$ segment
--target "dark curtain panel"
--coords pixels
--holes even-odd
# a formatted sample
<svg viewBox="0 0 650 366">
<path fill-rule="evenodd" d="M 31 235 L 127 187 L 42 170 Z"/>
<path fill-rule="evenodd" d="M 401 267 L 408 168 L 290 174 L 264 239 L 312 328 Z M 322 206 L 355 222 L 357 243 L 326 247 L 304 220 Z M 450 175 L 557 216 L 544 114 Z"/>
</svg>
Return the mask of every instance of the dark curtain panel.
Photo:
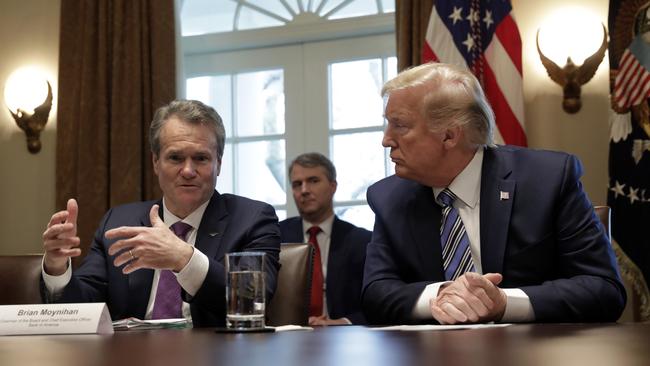
<svg viewBox="0 0 650 366">
<path fill-rule="evenodd" d="M 396 40 L 397 46 L 398 68 L 401 71 L 411 66 L 417 65 L 421 63 L 421 52 L 426 33 L 429 18 L 434 2 L 433 0 L 396 0 Z"/>
<path fill-rule="evenodd" d="M 147 132 L 154 110 L 175 98 L 175 33 L 173 0 L 61 0 L 61 9 L 57 143 L 56 209 L 64 209 L 69 198 L 77 198 L 79 205 L 78 231 L 84 253 L 101 218 L 109 207 L 126 202 L 157 198 L 161 195 L 152 167 Z"/>
</svg>

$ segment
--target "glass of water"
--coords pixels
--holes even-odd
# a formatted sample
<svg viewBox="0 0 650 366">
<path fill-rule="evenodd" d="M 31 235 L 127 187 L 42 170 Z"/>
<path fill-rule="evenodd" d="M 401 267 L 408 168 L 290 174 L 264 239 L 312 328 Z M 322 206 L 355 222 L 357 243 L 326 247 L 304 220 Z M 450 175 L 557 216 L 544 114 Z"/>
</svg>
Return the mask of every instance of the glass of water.
<svg viewBox="0 0 650 366">
<path fill-rule="evenodd" d="M 244 330 L 260 329 L 265 327 L 265 281 L 264 279 L 265 253 L 261 252 L 237 252 L 226 254 L 225 266 L 226 276 L 226 304 L 227 308 L 226 321 L 227 328 L 233 329 Z"/>
</svg>

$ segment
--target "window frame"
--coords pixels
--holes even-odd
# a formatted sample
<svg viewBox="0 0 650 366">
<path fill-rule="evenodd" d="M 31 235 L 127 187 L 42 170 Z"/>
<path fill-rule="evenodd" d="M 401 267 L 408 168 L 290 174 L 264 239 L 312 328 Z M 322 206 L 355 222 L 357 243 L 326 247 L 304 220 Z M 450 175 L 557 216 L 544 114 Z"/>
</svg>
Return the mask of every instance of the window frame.
<svg viewBox="0 0 650 366">
<path fill-rule="evenodd" d="M 286 26 L 182 37 L 183 67 L 183 82 L 192 77 L 232 74 L 280 68 L 284 69 L 285 115 L 285 133 L 281 134 L 241 137 L 227 136 L 227 143 L 232 144 L 240 142 L 261 141 L 285 139 L 285 165 L 302 152 L 317 151 L 331 158 L 332 136 L 353 132 L 368 132 L 383 131 L 384 125 L 332 131 L 330 127 L 329 102 L 323 103 L 329 96 L 329 63 L 395 56 L 394 13 L 323 21 L 317 24 L 298 24 L 290 23 Z M 287 218 L 298 215 L 292 195 L 290 182 L 286 179 L 286 204 L 274 204 L 275 210 L 286 210 Z M 368 204 L 365 200 L 335 201 L 335 207 Z M 235 164 L 232 168 L 235 181 L 239 167 Z M 386 76 L 386 63 L 382 62 L 383 77 Z M 236 156 L 232 156 L 229 161 L 236 162 Z M 237 149 L 232 145 L 232 153 L 236 154 Z M 387 175 L 389 167 L 385 166 Z"/>
</svg>

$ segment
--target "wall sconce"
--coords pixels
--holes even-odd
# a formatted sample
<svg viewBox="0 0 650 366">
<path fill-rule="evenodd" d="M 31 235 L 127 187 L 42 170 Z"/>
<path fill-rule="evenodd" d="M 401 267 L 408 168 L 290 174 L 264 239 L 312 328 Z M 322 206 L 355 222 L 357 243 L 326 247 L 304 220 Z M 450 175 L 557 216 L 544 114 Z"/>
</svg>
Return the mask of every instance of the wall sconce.
<svg viewBox="0 0 650 366">
<path fill-rule="evenodd" d="M 27 140 L 27 147 L 30 153 L 34 154 L 38 153 L 41 149 L 40 133 L 44 128 L 49 116 L 53 99 L 52 88 L 49 82 L 38 72 L 32 69 L 24 68 L 16 71 L 10 76 L 5 85 L 5 102 L 18 127 L 25 132 Z M 46 91 L 47 95 L 43 97 Z"/>
<path fill-rule="evenodd" d="M 540 29 L 538 29 L 536 39 L 537 49 L 542 63 L 551 79 L 563 88 L 563 100 L 562 105 L 564 110 L 568 113 L 572 114 L 578 112 L 581 108 L 581 86 L 585 84 L 592 79 L 604 57 L 608 46 L 607 35 L 607 31 L 604 24 L 602 24 L 603 34 L 603 38 L 600 48 L 593 54 L 584 60 L 583 64 L 579 66 L 575 65 L 571 58 L 568 56 L 565 66 L 561 67 L 544 55 L 539 44 L 539 37 Z"/>
</svg>

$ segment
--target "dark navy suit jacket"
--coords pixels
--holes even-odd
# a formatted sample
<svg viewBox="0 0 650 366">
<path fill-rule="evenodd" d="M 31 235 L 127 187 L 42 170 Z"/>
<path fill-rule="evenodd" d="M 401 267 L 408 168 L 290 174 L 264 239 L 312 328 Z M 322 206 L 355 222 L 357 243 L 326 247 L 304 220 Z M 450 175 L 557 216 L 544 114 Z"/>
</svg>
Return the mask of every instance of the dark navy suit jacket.
<svg viewBox="0 0 650 366">
<path fill-rule="evenodd" d="M 195 247 L 207 256 L 210 262 L 207 276 L 197 293 L 192 297 L 183 291 L 184 301 L 189 302 L 194 326 L 223 326 L 225 322 L 225 270 L 223 264 L 225 253 L 240 251 L 262 251 L 266 253 L 266 299 L 268 304 L 275 290 L 279 265 L 279 249 L 280 239 L 277 217 L 273 208 L 268 204 L 229 194 L 222 195 L 215 191 L 206 209 L 198 230 Z M 159 216 L 163 217 L 161 200 L 127 204 L 113 208 L 106 213 L 97 230 L 88 253 L 79 268 L 73 271 L 72 280 L 66 287 L 61 298 L 56 302 L 106 302 L 113 320 L 129 317 L 144 318 L 151 291 L 154 269 L 141 269 L 127 275 L 123 274 L 120 268 L 113 266 L 114 257 L 108 255 L 108 249 L 114 241 L 105 238 L 104 233 L 108 230 L 122 226 L 150 226 L 149 211 L 153 204 L 160 204 Z"/>
<path fill-rule="evenodd" d="M 483 161 L 480 194 L 480 242 L 483 273 L 495 272 L 503 274 L 502 288 L 520 288 L 529 296 L 537 322 L 565 322 L 616 321 L 625 305 L 625 291 L 618 274 L 614 255 L 605 232 L 596 216 L 579 180 L 583 169 L 576 157 L 563 153 L 508 147 L 486 148 Z M 372 240 L 368 246 L 362 297 L 364 311 L 370 323 L 382 324 L 417 323 L 411 313 L 419 296 L 428 284 L 444 281 L 439 232 L 441 209 L 435 202 L 432 188 L 391 175 L 368 189 L 368 201 L 376 216 Z M 508 192 L 508 199 L 502 199 L 502 192 Z"/>
<path fill-rule="evenodd" d="M 332 228 L 329 251 L 326 284 L 326 296 L 328 313 L 331 319 L 346 317 L 354 324 L 366 324 L 365 318 L 361 310 L 361 289 L 366 250 L 366 246 L 370 240 L 371 232 L 339 219 L 335 216 Z M 293 217 L 280 222 L 282 243 L 299 243 L 305 241 L 301 217 Z"/>
</svg>

